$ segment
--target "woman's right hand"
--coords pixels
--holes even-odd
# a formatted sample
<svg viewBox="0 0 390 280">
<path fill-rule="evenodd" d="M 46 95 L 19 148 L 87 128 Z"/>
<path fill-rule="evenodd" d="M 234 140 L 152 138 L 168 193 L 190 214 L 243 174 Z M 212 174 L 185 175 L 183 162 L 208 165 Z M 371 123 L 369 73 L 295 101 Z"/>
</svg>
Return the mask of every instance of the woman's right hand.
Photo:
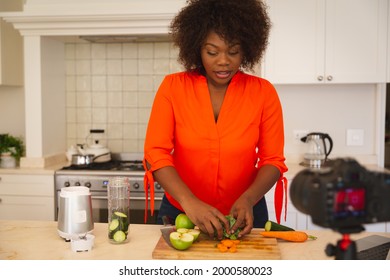
<svg viewBox="0 0 390 280">
<path fill-rule="evenodd" d="M 229 232 L 229 224 L 225 216 L 219 210 L 200 200 L 192 193 L 182 180 L 173 166 L 168 166 L 157 170 L 153 173 L 156 179 L 164 189 L 166 191 L 175 198 L 177 202 L 179 202 L 186 214 L 194 224 L 198 226 L 201 231 L 207 234 L 212 238 L 216 236 L 219 240 L 223 238 L 223 228 Z"/>
<path fill-rule="evenodd" d="M 212 238 L 217 237 L 219 240 L 223 238 L 223 231 L 224 227 L 227 232 L 229 231 L 229 224 L 225 216 L 217 209 L 211 206 L 195 197 L 190 197 L 192 198 L 187 198 L 185 202 L 181 204 L 186 214 L 193 223 L 198 226 L 201 231 L 207 234 Z"/>
</svg>

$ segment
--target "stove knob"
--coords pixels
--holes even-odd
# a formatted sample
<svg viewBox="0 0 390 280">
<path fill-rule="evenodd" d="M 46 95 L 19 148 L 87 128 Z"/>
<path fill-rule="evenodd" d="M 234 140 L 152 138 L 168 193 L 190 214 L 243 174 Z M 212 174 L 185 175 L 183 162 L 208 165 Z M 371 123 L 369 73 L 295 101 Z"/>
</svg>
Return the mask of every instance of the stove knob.
<svg viewBox="0 0 390 280">
<path fill-rule="evenodd" d="M 160 184 L 156 183 L 155 184 L 155 188 L 159 190 L 162 188 Z"/>
<path fill-rule="evenodd" d="M 139 182 L 138 184 L 137 182 L 133 184 L 133 188 L 135 189 L 139 189 L 140 187 Z"/>
<path fill-rule="evenodd" d="M 83 185 L 85 185 L 85 187 L 91 188 L 91 183 L 89 182 L 87 182 Z"/>
<path fill-rule="evenodd" d="M 65 188 L 66 187 L 69 187 L 70 185 L 70 181 L 69 183 L 68 181 L 64 183 Z"/>
<path fill-rule="evenodd" d="M 81 185 L 80 182 L 76 182 L 75 185 L 76 186 L 80 186 Z"/>
</svg>

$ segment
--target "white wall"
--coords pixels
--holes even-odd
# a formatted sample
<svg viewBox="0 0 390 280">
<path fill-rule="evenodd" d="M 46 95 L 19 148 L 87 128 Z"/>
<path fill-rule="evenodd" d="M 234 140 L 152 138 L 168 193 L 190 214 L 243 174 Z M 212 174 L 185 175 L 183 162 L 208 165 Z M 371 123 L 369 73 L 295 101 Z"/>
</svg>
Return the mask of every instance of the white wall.
<svg viewBox="0 0 390 280">
<path fill-rule="evenodd" d="M 24 87 L 8 87 L 0 86 L 0 134 L 8 133 L 18 137 L 22 137 L 23 140 L 25 136 L 25 124 L 24 101 Z"/>
<path fill-rule="evenodd" d="M 293 158 L 302 155 L 306 147 L 304 143 L 296 144 L 293 138 L 293 130 L 306 130 L 310 132 L 318 131 L 327 133 L 332 137 L 334 144 L 333 149 L 330 156 L 374 155 L 376 152 L 376 115 L 377 111 L 376 104 L 376 85 L 291 85 L 285 86 L 277 85 L 276 88 L 278 92 L 283 106 L 285 127 L 285 153 Z M 346 146 L 346 133 L 347 129 L 364 129 L 364 144 L 361 146 Z"/>
<path fill-rule="evenodd" d="M 66 109 L 66 129 L 64 149 L 70 145 L 84 142 L 89 130 L 93 128 L 101 128 L 106 130 L 106 143 L 112 152 L 142 152 L 146 126 L 155 92 L 165 74 L 181 70 L 176 61 L 176 52 L 169 43 L 151 43 L 111 44 L 66 43 L 64 50 L 65 63 L 64 67 L 66 99 L 54 92 L 53 100 L 62 100 Z M 304 143 L 296 144 L 293 138 L 293 129 L 327 132 L 335 142 L 331 156 L 375 156 L 377 152 L 376 144 L 378 140 L 376 135 L 377 107 L 376 85 L 275 85 L 283 105 L 285 128 L 285 151 L 288 162 L 299 162 L 306 147 Z M 0 89 L 0 133 L 11 132 L 24 135 L 24 101 L 22 88 Z M 364 129 L 364 146 L 346 146 L 346 130 L 350 129 Z M 61 73 L 62 69 L 55 69 L 57 74 Z M 53 115 L 57 112 L 46 112 Z M 55 90 L 55 87 L 45 93 Z M 60 115 L 65 113 L 58 111 Z"/>
</svg>

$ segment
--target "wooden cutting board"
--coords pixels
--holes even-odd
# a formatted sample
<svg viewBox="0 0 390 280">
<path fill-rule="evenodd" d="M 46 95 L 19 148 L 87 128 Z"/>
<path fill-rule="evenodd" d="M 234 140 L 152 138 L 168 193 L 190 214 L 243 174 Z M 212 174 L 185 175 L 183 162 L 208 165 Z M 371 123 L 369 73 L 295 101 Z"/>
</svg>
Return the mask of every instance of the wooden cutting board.
<svg viewBox="0 0 390 280">
<path fill-rule="evenodd" d="M 280 252 L 276 238 L 266 238 L 261 236 L 259 232 L 263 230 L 257 229 L 253 229 L 251 233 L 243 237 L 240 243 L 237 247 L 237 252 L 233 253 L 226 252 L 222 253 L 216 247 L 219 241 L 217 240 L 211 240 L 208 236 L 201 234 L 196 242 L 188 249 L 183 251 L 177 250 L 169 246 L 161 236 L 156 245 L 152 253 L 152 259 L 178 259 L 189 260 L 212 259 L 216 260 L 221 259 L 231 259 L 236 260 L 245 259 L 266 260 L 271 259 L 273 260 L 282 258 Z"/>
</svg>

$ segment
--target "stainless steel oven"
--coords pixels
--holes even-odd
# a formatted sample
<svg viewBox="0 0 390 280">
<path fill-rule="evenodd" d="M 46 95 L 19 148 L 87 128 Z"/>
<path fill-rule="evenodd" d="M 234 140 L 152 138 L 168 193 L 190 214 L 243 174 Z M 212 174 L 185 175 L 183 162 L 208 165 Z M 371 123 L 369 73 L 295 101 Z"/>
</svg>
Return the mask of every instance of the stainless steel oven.
<svg viewBox="0 0 390 280">
<path fill-rule="evenodd" d="M 83 167 L 75 166 L 68 166 L 55 172 L 55 219 L 58 220 L 58 207 L 59 195 L 61 188 L 65 188 L 71 186 L 85 186 L 89 188 L 91 193 L 93 218 L 94 222 L 99 222 L 106 223 L 108 219 L 107 185 L 110 178 L 117 176 L 123 176 L 128 177 L 131 185 L 130 196 L 130 219 L 131 223 L 136 223 L 140 224 L 145 223 L 144 219 L 145 209 L 145 196 L 143 182 L 144 172 L 141 160 L 128 160 L 122 155 L 117 159 L 113 159 L 112 161 L 104 163 L 94 163 L 91 165 Z M 155 201 L 154 214 L 152 217 L 149 210 L 147 217 L 147 224 L 156 224 L 157 215 L 163 195 L 163 190 L 160 185 L 156 183 L 154 187 L 155 189 Z M 150 210 L 150 203 L 148 203 L 149 209 Z"/>
</svg>

